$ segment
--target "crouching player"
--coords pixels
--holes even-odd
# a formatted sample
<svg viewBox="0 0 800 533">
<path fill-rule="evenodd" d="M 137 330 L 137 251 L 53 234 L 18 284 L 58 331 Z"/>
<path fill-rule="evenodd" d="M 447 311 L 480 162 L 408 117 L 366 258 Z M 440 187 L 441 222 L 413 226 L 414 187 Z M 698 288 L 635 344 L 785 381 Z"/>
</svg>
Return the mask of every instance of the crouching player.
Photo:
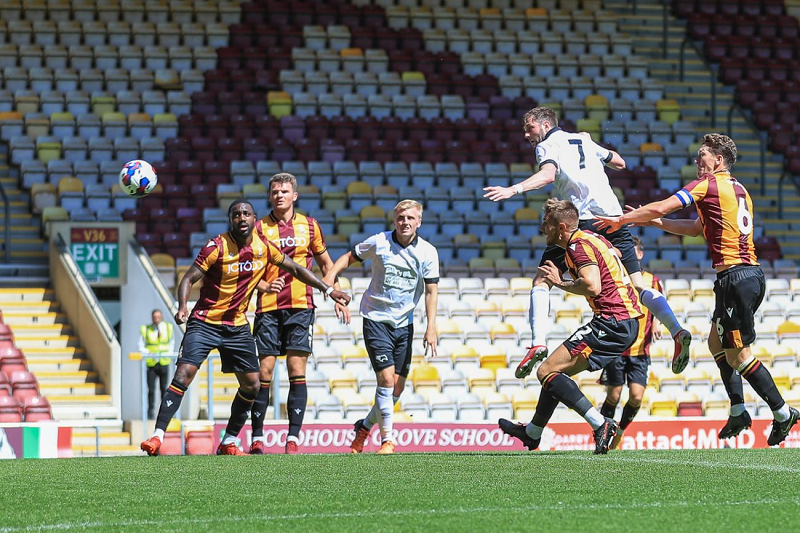
<svg viewBox="0 0 800 533">
<path fill-rule="evenodd" d="M 595 442 L 595 454 L 606 454 L 619 427 L 614 420 L 602 415 L 583 394 L 576 383 L 569 377 L 585 370 L 599 370 L 611 363 L 630 347 L 637 338 L 641 313 L 637 294 L 616 251 L 606 239 L 600 236 L 578 229 L 579 218 L 577 209 L 570 201 L 551 199 L 545 203 L 545 215 L 542 226 L 549 246 L 558 246 L 566 250 L 566 264 L 573 280 L 562 280 L 560 270 L 549 260 L 539 267 L 541 273 L 549 283 L 571 293 L 585 296 L 594 312 L 594 318 L 562 343 L 538 368 L 537 376 L 542 384 L 542 390 L 532 422 L 526 425 L 500 418 L 499 426 L 505 433 L 520 439 L 530 451 L 539 447 L 542 432 L 558 404 L 562 402 L 582 416 L 592 426 Z M 532 351 L 517 367 L 516 376 L 521 379 L 530 374 L 534 366 L 542 357 L 538 351 Z"/>
</svg>

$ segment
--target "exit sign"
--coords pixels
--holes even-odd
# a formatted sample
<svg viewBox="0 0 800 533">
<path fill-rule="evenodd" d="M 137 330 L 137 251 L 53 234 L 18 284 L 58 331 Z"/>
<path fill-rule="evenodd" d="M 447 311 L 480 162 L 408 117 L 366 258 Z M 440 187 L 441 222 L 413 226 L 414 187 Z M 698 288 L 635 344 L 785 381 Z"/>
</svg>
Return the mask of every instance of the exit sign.
<svg viewBox="0 0 800 533">
<path fill-rule="evenodd" d="M 71 252 L 78 266 L 88 281 L 97 282 L 107 278 L 119 278 L 119 255 L 120 251 L 119 232 L 118 228 L 92 228 L 71 228 Z"/>
</svg>

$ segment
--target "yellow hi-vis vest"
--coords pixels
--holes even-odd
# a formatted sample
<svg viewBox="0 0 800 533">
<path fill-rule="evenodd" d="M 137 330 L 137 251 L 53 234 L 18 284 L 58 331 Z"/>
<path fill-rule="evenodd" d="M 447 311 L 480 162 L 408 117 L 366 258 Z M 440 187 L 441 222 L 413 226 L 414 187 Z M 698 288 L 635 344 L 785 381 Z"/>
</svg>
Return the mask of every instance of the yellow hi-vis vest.
<svg viewBox="0 0 800 533">
<path fill-rule="evenodd" d="M 152 354 L 163 353 L 169 352 L 169 347 L 173 334 L 173 324 L 169 323 L 165 323 L 167 332 L 167 337 L 163 339 L 160 338 L 158 328 L 151 324 L 141 326 L 140 331 L 145 343 L 145 349 Z M 153 358 L 147 357 L 146 362 L 147 366 L 152 367 L 157 364 L 166 365 L 170 365 L 171 358 Z"/>
</svg>

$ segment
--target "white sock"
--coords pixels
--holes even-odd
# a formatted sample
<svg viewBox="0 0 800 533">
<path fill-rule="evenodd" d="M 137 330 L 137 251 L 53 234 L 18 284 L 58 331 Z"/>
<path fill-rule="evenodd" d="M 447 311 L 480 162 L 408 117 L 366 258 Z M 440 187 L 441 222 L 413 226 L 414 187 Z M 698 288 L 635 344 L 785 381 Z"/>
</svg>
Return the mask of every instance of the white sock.
<svg viewBox="0 0 800 533">
<path fill-rule="evenodd" d="M 736 405 L 731 405 L 730 412 L 730 416 L 733 417 L 741 416 L 746 410 L 745 405 L 743 404 L 738 404 Z"/>
<path fill-rule="evenodd" d="M 165 434 L 164 430 L 160 429 L 155 429 L 155 430 L 151 438 L 153 437 L 157 437 L 163 442 Z"/>
<path fill-rule="evenodd" d="M 299 444 L 299 440 L 298 437 L 294 436 L 288 436 L 287 439 L 287 443 L 290 442 L 294 442 Z"/>
<path fill-rule="evenodd" d="M 791 415 L 788 404 L 784 403 L 784 404 L 780 409 L 773 411 L 774 419 L 779 422 L 783 422 L 789 419 Z"/>
<path fill-rule="evenodd" d="M 532 331 L 532 345 L 546 345 L 546 337 L 549 331 L 549 314 L 550 300 L 549 302 L 550 288 L 545 284 L 534 286 L 531 292 L 531 301 L 529 315 Z"/>
<path fill-rule="evenodd" d="M 372 427 L 378 422 L 379 418 L 379 412 L 378 408 L 377 403 L 374 403 L 370 411 L 361 423 L 367 431 L 371 431 Z M 393 401 L 395 405 L 398 401 L 400 396 L 393 396 Z"/>
<path fill-rule="evenodd" d="M 656 290 L 652 289 L 643 289 L 640 293 L 640 302 L 649 309 L 653 314 L 670 332 L 673 337 L 682 329 L 667 301 L 663 294 Z"/>
<path fill-rule="evenodd" d="M 595 407 L 591 407 L 584 416 L 584 419 L 592 426 L 593 430 L 595 430 L 602 426 L 605 422 L 605 418 Z"/>
<path fill-rule="evenodd" d="M 737 371 L 741 374 L 755 359 L 755 357 L 756 356 L 752 355 L 746 359 L 737 369 Z"/>
<path fill-rule="evenodd" d="M 231 444 L 236 442 L 237 438 L 237 436 L 226 433 L 221 442 L 222 445 L 226 445 Z"/>
<path fill-rule="evenodd" d="M 537 426 L 532 423 L 528 423 L 525 429 L 527 435 L 533 439 L 540 439 L 544 428 Z"/>
<path fill-rule="evenodd" d="M 375 404 L 378 408 L 380 416 L 380 429 L 382 442 L 391 441 L 393 440 L 392 434 L 393 424 L 392 418 L 394 409 L 394 404 L 392 400 L 393 387 L 377 387 L 375 399 Z"/>
</svg>

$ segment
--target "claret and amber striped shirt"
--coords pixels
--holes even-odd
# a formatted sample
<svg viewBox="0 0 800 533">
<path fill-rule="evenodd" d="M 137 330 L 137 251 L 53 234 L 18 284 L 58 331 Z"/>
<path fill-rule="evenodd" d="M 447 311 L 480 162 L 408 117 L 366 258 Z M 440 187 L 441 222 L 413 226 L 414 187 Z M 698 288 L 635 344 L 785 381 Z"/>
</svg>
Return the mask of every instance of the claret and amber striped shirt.
<svg viewBox="0 0 800 533">
<path fill-rule="evenodd" d="M 255 231 L 261 239 L 272 243 L 295 262 L 308 269 L 312 269 L 314 256 L 318 256 L 326 252 L 326 247 L 321 229 L 317 221 L 297 212 L 288 223 L 277 220 L 271 213 L 256 223 Z M 270 281 L 280 276 L 285 278 L 285 284 L 281 293 L 259 293 L 256 313 L 260 313 L 282 309 L 314 309 L 313 288 L 274 266 L 267 266 L 266 280 Z"/>
<path fill-rule="evenodd" d="M 636 339 L 629 349 L 622 353 L 623 356 L 636 356 L 649 355 L 652 342 L 653 321 L 654 316 L 650 310 L 643 306 L 640 307 L 644 314 L 639 320 L 639 325 L 638 334 Z M 662 293 L 663 290 L 660 279 L 656 276 L 649 272 L 642 271 L 643 285 L 645 287 L 654 289 Z"/>
<path fill-rule="evenodd" d="M 685 207 L 694 203 L 703 226 L 703 232 L 709 247 L 714 267 L 740 265 L 758 265 L 753 237 L 753 202 L 745 187 L 726 171 L 720 171 L 713 174 L 704 174 L 681 189 L 675 195 Z"/>
<path fill-rule="evenodd" d="M 577 229 L 571 236 L 566 249 L 566 263 L 573 278 L 578 279 L 578 273 L 580 269 L 588 265 L 597 265 L 600 271 L 601 281 L 601 290 L 597 297 L 585 297 L 596 315 L 613 317 L 619 320 L 634 319 L 642 317 L 638 296 L 619 257 L 610 242 L 600 235 Z"/>
<path fill-rule="evenodd" d="M 268 265 L 280 265 L 284 260 L 284 254 L 270 242 L 262 240 L 254 231 L 250 245 L 240 246 L 229 233 L 222 234 L 211 240 L 202 248 L 194 263 L 205 275 L 199 298 L 190 316 L 210 324 L 240 326 L 248 323 L 245 315 L 253 292 L 259 281 L 263 279 Z"/>
</svg>

